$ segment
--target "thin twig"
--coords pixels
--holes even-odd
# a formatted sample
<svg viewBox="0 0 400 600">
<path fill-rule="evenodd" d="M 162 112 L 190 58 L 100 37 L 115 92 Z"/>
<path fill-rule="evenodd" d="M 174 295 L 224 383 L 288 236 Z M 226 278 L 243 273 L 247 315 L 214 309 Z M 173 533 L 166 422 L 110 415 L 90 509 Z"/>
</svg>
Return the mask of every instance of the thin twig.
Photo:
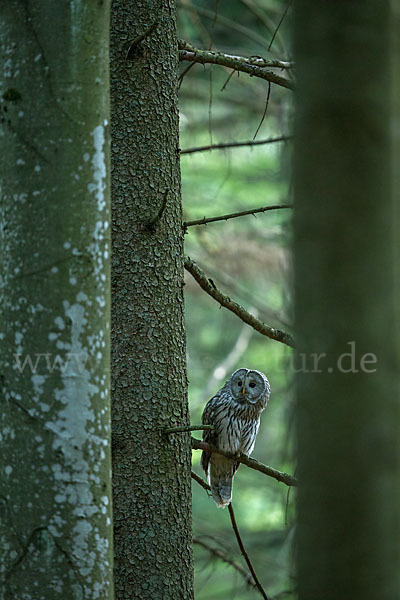
<svg viewBox="0 0 400 600">
<path fill-rule="evenodd" d="M 189 257 L 185 257 L 184 265 L 186 270 L 190 273 L 202 288 L 207 293 L 223 306 L 238 316 L 243 321 L 252 327 L 261 334 L 291 347 L 293 347 L 294 343 L 292 336 L 284 331 L 270 327 L 257 318 L 252 315 L 243 307 L 224 294 L 217 288 L 212 280 L 210 280 L 194 261 Z"/>
<path fill-rule="evenodd" d="M 260 583 L 255 572 L 249 557 L 246 551 L 241 538 L 237 525 L 233 508 L 232 504 L 231 502 L 228 506 L 229 513 L 232 525 L 239 547 L 253 577 L 256 586 L 262 596 L 266 600 L 268 600 L 268 597 Z"/>
<path fill-rule="evenodd" d="M 215 0 L 215 13 L 214 18 L 212 21 L 210 35 L 209 50 L 211 50 L 213 44 L 214 36 L 215 24 L 218 16 L 219 0 Z"/>
<path fill-rule="evenodd" d="M 212 115 L 213 93 L 213 68 L 211 67 L 209 71 L 209 94 L 208 115 L 208 126 L 210 145 L 213 145 L 212 124 Z"/>
<path fill-rule="evenodd" d="M 254 141 L 264 121 L 265 117 L 267 113 L 269 102 L 271 90 L 271 82 L 268 82 L 268 89 L 266 103 L 262 117 L 259 124 L 253 137 L 253 141 Z"/>
<path fill-rule="evenodd" d="M 220 454 L 236 461 L 275 479 L 280 482 L 284 483 L 288 486 L 296 486 L 298 483 L 295 477 L 286 473 L 279 471 L 245 455 L 236 456 L 213 447 L 209 444 L 192 437 L 191 441 L 193 449 L 203 450 L 203 451 Z"/>
<path fill-rule="evenodd" d="M 127 52 L 125 58 L 125 60 L 133 58 L 132 57 L 132 51 L 147 37 L 155 30 L 158 25 L 158 22 L 156 21 L 148 27 L 145 31 L 130 42 L 128 51 Z"/>
<path fill-rule="evenodd" d="M 244 216 L 253 215 L 266 212 L 272 210 L 284 209 L 293 208 L 293 206 L 289 204 L 284 204 L 280 205 L 272 205 L 249 210 L 232 213 L 215 217 L 206 218 L 190 221 L 185 221 L 183 224 L 185 231 L 187 227 L 194 226 L 205 225 L 209 223 L 221 221 L 226 221 L 230 219 L 239 217 Z"/>
<path fill-rule="evenodd" d="M 258 7 L 254 0 L 239 0 L 265 25 L 265 26 L 269 32 L 273 33 L 276 32 L 276 24 L 262 9 Z M 281 46 L 280 50 L 287 54 L 283 41 L 279 34 L 278 39 Z"/>
<path fill-rule="evenodd" d="M 206 430 L 213 430 L 215 426 L 211 425 L 193 425 L 191 426 L 183 426 L 168 428 L 163 430 L 164 433 L 168 434 L 172 433 L 185 432 L 191 431 Z"/>
<path fill-rule="evenodd" d="M 241 565 L 233 560 L 223 551 L 208 544 L 199 538 L 193 537 L 193 543 L 198 545 L 202 547 L 214 556 L 220 559 L 231 566 L 242 575 L 245 579 L 246 583 L 255 587 L 256 585 L 253 578 L 251 576 Z"/>
<path fill-rule="evenodd" d="M 182 72 L 179 76 L 178 79 L 178 89 L 180 89 L 183 79 L 190 70 L 196 63 L 190 63 Z"/>
<path fill-rule="evenodd" d="M 274 68 L 287 69 L 292 67 L 292 63 L 259 57 L 246 57 L 231 55 L 225 53 L 198 49 L 190 46 L 187 42 L 180 40 L 179 44 L 184 47 L 179 50 L 179 56 L 180 60 L 186 60 L 203 64 L 215 64 L 233 69 L 271 82 L 286 88 L 293 90 L 294 86 L 292 82 L 286 78 L 276 74 L 265 67 Z"/>
<path fill-rule="evenodd" d="M 249 583 L 252 583 L 260 592 L 265 599 L 268 600 L 268 598 L 259 581 L 258 580 L 251 562 L 245 549 L 238 529 L 232 505 L 231 502 L 228 507 L 232 525 L 239 547 L 248 567 L 253 578 L 253 583 L 249 578 Z M 191 470 L 191 477 L 198 483 L 208 492 L 211 490 L 210 486 L 200 477 L 195 473 Z"/>
<path fill-rule="evenodd" d="M 163 200 L 161 204 L 159 209 L 156 214 L 146 225 L 146 229 L 151 230 L 153 230 L 158 223 L 161 219 L 167 204 L 169 189 L 167 189 L 164 194 Z"/>
<path fill-rule="evenodd" d="M 291 487 L 289 487 L 287 493 L 285 508 L 285 526 L 289 525 L 288 524 L 288 515 L 289 503 L 289 499 L 290 495 Z"/>
<path fill-rule="evenodd" d="M 219 144 L 203 146 L 186 149 L 180 151 L 181 155 L 187 154 L 191 154 L 196 152 L 209 151 L 216 149 L 224 149 L 233 147 L 250 146 L 254 146 L 272 143 L 287 141 L 292 139 L 292 136 L 280 136 L 278 137 L 255 141 L 253 140 L 241 142 L 221 143 Z"/>
<path fill-rule="evenodd" d="M 220 91 L 224 91 L 231 78 L 236 71 L 233 69 L 227 78 Z M 239 71 L 238 74 L 239 76 Z"/>
<path fill-rule="evenodd" d="M 193 471 L 191 471 L 191 477 L 208 492 L 211 492 L 211 489 L 208 483 L 205 481 Z"/>
<path fill-rule="evenodd" d="M 269 45 L 268 48 L 268 50 L 270 50 L 272 46 L 273 42 L 280 27 L 282 23 L 285 18 L 288 11 L 292 3 L 292 0 L 289 0 L 289 1 L 283 14 L 275 30 Z"/>
</svg>

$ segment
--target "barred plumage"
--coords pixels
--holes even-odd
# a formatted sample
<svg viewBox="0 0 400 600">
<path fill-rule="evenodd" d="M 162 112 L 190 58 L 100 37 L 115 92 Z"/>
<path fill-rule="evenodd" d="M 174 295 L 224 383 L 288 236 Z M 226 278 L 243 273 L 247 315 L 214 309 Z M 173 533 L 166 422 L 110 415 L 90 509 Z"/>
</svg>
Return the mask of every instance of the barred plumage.
<svg viewBox="0 0 400 600">
<path fill-rule="evenodd" d="M 204 441 L 228 453 L 250 455 L 253 450 L 260 423 L 260 416 L 270 398 L 270 386 L 267 378 L 262 372 L 242 368 L 235 371 L 213 398 L 206 404 L 202 417 L 203 424 L 209 424 L 214 426 L 214 430 L 206 430 L 202 433 Z M 236 461 L 215 453 L 203 451 L 201 459 L 201 464 L 207 476 L 211 489 L 213 498 L 218 507 L 224 507 L 231 502 L 233 478 L 240 464 Z"/>
</svg>

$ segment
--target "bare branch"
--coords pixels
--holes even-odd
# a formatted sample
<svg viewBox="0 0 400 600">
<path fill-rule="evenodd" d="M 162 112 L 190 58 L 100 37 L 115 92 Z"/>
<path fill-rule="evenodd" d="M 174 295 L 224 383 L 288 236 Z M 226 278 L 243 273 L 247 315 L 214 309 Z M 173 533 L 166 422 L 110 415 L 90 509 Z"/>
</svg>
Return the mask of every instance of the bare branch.
<svg viewBox="0 0 400 600">
<path fill-rule="evenodd" d="M 196 63 L 192 62 L 185 68 L 179 76 L 178 79 L 178 89 L 180 89 L 183 79 L 186 75 Z"/>
<path fill-rule="evenodd" d="M 207 492 L 211 492 L 211 489 L 208 483 L 205 481 L 193 471 L 191 471 L 191 475 L 192 479 L 193 479 L 203 487 Z"/>
<path fill-rule="evenodd" d="M 241 565 L 233 560 L 223 551 L 208 544 L 202 540 L 196 537 L 193 538 L 193 543 L 199 545 L 205 549 L 211 554 L 216 557 L 220 559 L 231 566 L 243 576 L 248 584 L 255 587 L 256 585 L 253 578 L 251 576 Z"/>
<path fill-rule="evenodd" d="M 247 564 L 251 564 L 247 554 L 244 549 L 246 556 L 243 554 L 242 547 L 244 548 L 236 523 L 236 520 L 230 503 L 229 507 L 230 516 L 232 525 L 243 556 L 244 556 Z M 207 482 L 197 475 L 195 472 L 191 471 L 191 477 L 204 488 L 208 492 L 212 491 Z M 223 560 L 226 559 L 220 554 L 218 550 L 214 551 L 212 548 L 196 538 L 193 538 L 193 542 L 203 546 L 205 548 Z M 254 580 L 250 579 L 249 575 L 243 570 L 243 574 L 246 574 L 246 579 L 251 585 L 258 586 Z M 286 591 L 281 592 L 276 596 L 274 596 L 274 600 L 285 595 L 293 592 L 293 590 L 288 591 L 284 590 Z M 225 561 L 230 563 L 234 568 L 236 568 L 234 564 L 228 560 Z M 250 570 L 253 575 L 252 568 L 252 566 Z M 232 524 L 235 523 L 235 526 Z"/>
<path fill-rule="evenodd" d="M 246 575 L 249 581 L 256 587 L 257 587 L 262 594 L 264 598 L 268 599 L 257 578 L 249 558 L 246 552 L 238 530 L 235 518 L 233 511 L 232 504 L 229 504 L 228 507 L 230 515 L 231 521 L 234 531 L 236 537 L 241 551 L 245 559 L 250 571 L 253 578 L 253 582 L 249 579 L 247 573 Z M 207 492 L 211 490 L 210 486 L 200 477 L 195 473 L 191 470 L 191 477 L 199 483 Z M 204 444 L 207 446 L 209 444 Z"/>
<path fill-rule="evenodd" d="M 159 209 L 157 212 L 146 225 L 145 228 L 151 231 L 155 229 L 157 224 L 158 224 L 162 217 L 167 204 L 168 199 L 169 189 L 167 189 L 164 194 L 164 196 Z"/>
<path fill-rule="evenodd" d="M 269 45 L 268 48 L 268 50 L 270 50 L 280 27 L 283 22 L 290 7 L 292 3 L 292 0 L 289 0 L 289 1 L 283 14 L 275 30 Z"/>
<path fill-rule="evenodd" d="M 284 61 L 276 59 L 268 59 L 261 56 L 255 56 L 245 57 L 238 55 L 232 55 L 217 51 L 211 50 L 204 50 L 196 48 L 189 42 L 180 38 L 178 41 L 178 50 L 185 50 L 202 54 L 205 53 L 205 56 L 211 54 L 220 56 L 228 60 L 233 59 L 240 62 L 244 62 L 249 65 L 256 66 L 260 68 L 270 67 L 268 68 L 290 69 L 294 67 L 294 63 L 289 61 Z M 212 64 L 220 64 L 214 62 Z"/>
<path fill-rule="evenodd" d="M 126 54 L 125 60 L 133 58 L 136 47 L 147 37 L 155 30 L 158 25 L 158 22 L 154 22 L 154 23 L 144 30 L 144 32 L 138 36 L 133 40 L 129 43 L 129 48 Z"/>
<path fill-rule="evenodd" d="M 274 21 L 268 16 L 267 12 L 262 9 L 258 6 L 254 0 L 240 0 L 242 4 L 244 4 L 265 26 L 272 34 L 276 31 L 276 25 Z M 284 43 L 280 34 L 277 31 L 277 39 L 281 47 L 278 51 L 283 51 L 286 56 L 287 54 Z"/>
<path fill-rule="evenodd" d="M 182 150 L 180 152 L 181 155 L 187 154 L 191 154 L 196 152 L 209 151 L 217 149 L 223 149 L 235 147 L 250 146 L 254 146 L 261 145 L 278 142 L 287 141 L 293 138 L 291 136 L 282 136 L 278 137 L 262 140 L 253 141 L 255 140 L 240 142 L 222 143 L 218 144 L 196 147 L 191 148 Z"/>
<path fill-rule="evenodd" d="M 293 67 L 293 63 L 271 59 L 267 59 L 260 57 L 245 57 L 226 54 L 209 50 L 203 50 L 195 48 L 185 41 L 179 40 L 179 47 L 180 45 L 179 56 L 180 60 L 184 60 L 206 64 L 214 64 L 222 66 L 260 78 L 276 84 L 288 89 L 294 90 L 294 86 L 292 82 L 286 78 L 271 71 L 265 67 L 273 68 L 288 69 Z"/>
<path fill-rule="evenodd" d="M 167 434 L 173 433 L 184 432 L 202 430 L 213 430 L 215 426 L 211 425 L 195 425 L 189 426 L 191 425 L 187 426 L 181 426 L 164 429 L 163 432 Z"/>
<path fill-rule="evenodd" d="M 207 218 L 205 217 L 201 219 L 190 221 L 185 221 L 183 224 L 185 231 L 187 227 L 201 225 L 205 225 L 209 223 L 221 221 L 226 221 L 233 218 L 250 215 L 254 215 L 258 213 L 263 213 L 272 210 L 293 208 L 293 206 L 289 204 L 284 204 L 280 205 L 272 205 L 249 210 L 232 213 L 220 216 Z"/>
<path fill-rule="evenodd" d="M 286 473 L 279 471 L 245 455 L 236 456 L 222 451 L 213 447 L 208 443 L 192 438 L 192 448 L 202 450 L 208 452 L 214 452 L 235 460 L 237 462 L 244 464 L 249 467 L 275 479 L 289 486 L 294 486 L 298 485 L 296 478 Z"/>
<path fill-rule="evenodd" d="M 205 274 L 193 260 L 189 257 L 185 257 L 184 265 L 186 270 L 191 273 L 202 289 L 223 306 L 235 314 L 241 319 L 261 334 L 291 347 L 295 346 L 291 335 L 278 329 L 273 328 L 267 325 L 251 314 L 243 307 L 224 294 L 217 288 L 212 280 L 207 278 Z"/>
<path fill-rule="evenodd" d="M 233 69 L 227 78 L 222 87 L 220 91 L 224 91 L 231 78 L 236 71 Z M 239 72 L 237 72 L 238 76 L 239 78 Z M 192 64 L 194 64 L 193 62 Z"/>
<path fill-rule="evenodd" d="M 262 596 L 266 600 L 268 600 L 268 596 L 266 594 L 257 577 L 249 557 L 246 551 L 241 538 L 237 525 L 233 508 L 232 504 L 231 502 L 228 506 L 229 512 L 233 529 L 240 549 L 243 556 L 246 562 L 253 577 L 256 586 Z"/>
<path fill-rule="evenodd" d="M 271 83 L 272 82 L 268 81 L 268 87 L 266 103 L 263 114 L 261 118 L 260 122 L 253 137 L 253 141 L 254 141 L 264 121 L 265 117 L 267 113 L 269 102 L 271 90 Z"/>
</svg>

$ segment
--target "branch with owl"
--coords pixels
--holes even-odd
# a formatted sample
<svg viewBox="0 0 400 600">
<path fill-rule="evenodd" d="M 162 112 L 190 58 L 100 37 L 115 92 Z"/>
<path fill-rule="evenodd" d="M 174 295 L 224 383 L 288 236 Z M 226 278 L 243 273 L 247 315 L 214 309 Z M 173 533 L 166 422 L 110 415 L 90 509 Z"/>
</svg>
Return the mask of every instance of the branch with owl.
<svg viewBox="0 0 400 600">
<path fill-rule="evenodd" d="M 211 453 L 214 452 L 235 460 L 240 463 L 245 465 L 250 468 L 255 470 L 275 479 L 280 482 L 285 484 L 290 487 L 298 485 L 298 480 L 294 476 L 271 467 L 253 458 L 243 455 L 238 456 L 228 453 L 226 453 L 210 445 L 205 442 L 192 437 L 191 439 L 192 449 L 206 451 Z"/>
<path fill-rule="evenodd" d="M 207 403 L 203 412 L 201 425 L 187 425 L 167 428 L 162 431 L 168 434 L 203 430 L 203 440 L 191 438 L 192 448 L 203 451 L 201 462 L 210 484 L 214 478 L 214 499 L 219 507 L 229 504 L 231 497 L 233 477 L 240 464 L 244 464 L 249 467 L 290 486 L 296 486 L 298 482 L 295 477 L 268 466 L 249 457 L 253 450 L 260 423 L 260 415 L 266 407 L 270 396 L 270 385 L 266 376 L 259 371 L 242 368 L 235 371 L 229 378 L 224 385 Z M 220 485 L 224 488 L 221 495 Z M 212 455 L 220 455 L 220 459 Z M 191 475 L 196 478 L 195 474 Z"/>
<path fill-rule="evenodd" d="M 203 431 L 203 450 L 201 458 L 201 465 L 206 474 L 215 503 L 220 509 L 230 505 L 232 498 L 232 489 L 234 476 L 244 458 L 248 458 L 253 451 L 260 424 L 260 418 L 269 401 L 271 389 L 268 379 L 264 373 L 253 369 L 238 368 L 228 379 L 220 390 L 207 402 L 202 415 L 202 423 L 214 427 Z"/>
</svg>

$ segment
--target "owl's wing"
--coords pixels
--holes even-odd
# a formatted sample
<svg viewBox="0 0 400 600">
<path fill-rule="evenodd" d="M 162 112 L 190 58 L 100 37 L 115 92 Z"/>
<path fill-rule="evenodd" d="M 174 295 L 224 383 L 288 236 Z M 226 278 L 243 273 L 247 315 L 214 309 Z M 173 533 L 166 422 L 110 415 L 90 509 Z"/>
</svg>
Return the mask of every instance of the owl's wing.
<svg viewBox="0 0 400 600">
<path fill-rule="evenodd" d="M 217 397 L 215 396 L 207 403 L 202 415 L 202 424 L 214 425 L 214 418 L 215 406 L 217 401 Z M 216 445 L 217 439 L 217 435 L 215 430 L 203 430 L 202 437 L 203 441 L 211 445 Z M 206 474 L 208 474 L 209 461 L 211 457 L 211 453 L 203 450 L 201 458 L 201 465 Z"/>
</svg>

